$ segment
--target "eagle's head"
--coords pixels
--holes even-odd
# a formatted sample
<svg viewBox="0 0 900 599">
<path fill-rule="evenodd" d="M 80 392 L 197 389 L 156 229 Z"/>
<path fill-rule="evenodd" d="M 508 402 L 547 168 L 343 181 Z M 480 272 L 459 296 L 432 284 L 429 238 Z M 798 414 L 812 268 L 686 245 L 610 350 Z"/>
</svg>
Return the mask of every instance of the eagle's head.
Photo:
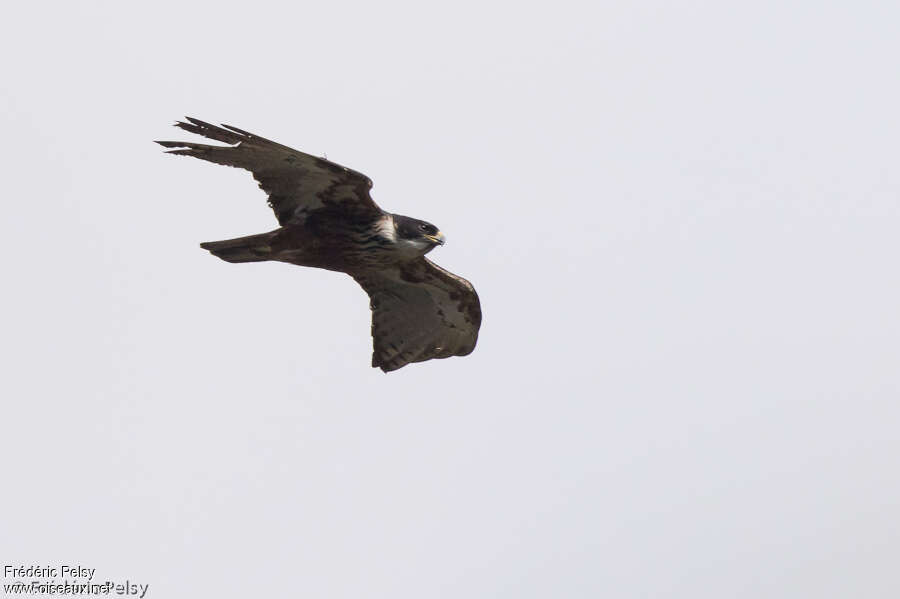
<svg viewBox="0 0 900 599">
<path fill-rule="evenodd" d="M 445 238 L 435 225 L 424 221 L 400 215 L 393 215 L 393 223 L 396 234 L 395 242 L 408 251 L 414 251 L 420 255 L 426 254 L 436 246 L 445 244 Z"/>
</svg>

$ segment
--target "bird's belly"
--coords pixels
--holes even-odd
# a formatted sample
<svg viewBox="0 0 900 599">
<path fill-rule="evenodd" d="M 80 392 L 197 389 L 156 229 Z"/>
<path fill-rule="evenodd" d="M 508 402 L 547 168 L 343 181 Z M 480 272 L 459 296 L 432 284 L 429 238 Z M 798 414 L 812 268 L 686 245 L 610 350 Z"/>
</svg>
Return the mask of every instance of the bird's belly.
<svg viewBox="0 0 900 599">
<path fill-rule="evenodd" d="M 320 233 L 297 227 L 287 230 L 277 238 L 273 246 L 273 259 L 293 264 L 342 272 L 350 272 L 362 269 L 380 269 L 404 260 L 404 256 L 396 251 L 395 245 L 375 235 L 370 235 L 366 232 L 344 231 Z"/>
</svg>

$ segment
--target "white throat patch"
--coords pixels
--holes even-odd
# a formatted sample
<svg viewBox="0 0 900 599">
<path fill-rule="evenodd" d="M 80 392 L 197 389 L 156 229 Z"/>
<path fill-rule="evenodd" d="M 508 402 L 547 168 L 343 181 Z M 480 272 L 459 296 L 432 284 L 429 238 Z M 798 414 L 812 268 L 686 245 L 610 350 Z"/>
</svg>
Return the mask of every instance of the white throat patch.
<svg viewBox="0 0 900 599">
<path fill-rule="evenodd" d="M 397 237 L 392 215 L 387 215 L 380 219 L 376 225 L 376 229 L 379 235 L 392 242 L 396 242 Z"/>
</svg>

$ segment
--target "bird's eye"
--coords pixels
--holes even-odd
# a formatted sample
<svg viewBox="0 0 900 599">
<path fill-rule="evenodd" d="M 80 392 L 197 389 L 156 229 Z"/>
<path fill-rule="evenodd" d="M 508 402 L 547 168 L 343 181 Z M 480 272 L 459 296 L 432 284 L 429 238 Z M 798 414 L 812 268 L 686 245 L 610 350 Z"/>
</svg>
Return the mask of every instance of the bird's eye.
<svg viewBox="0 0 900 599">
<path fill-rule="evenodd" d="M 428 232 L 429 228 L 429 226 L 425 224 L 421 224 L 419 227 L 421 231 Z"/>
</svg>

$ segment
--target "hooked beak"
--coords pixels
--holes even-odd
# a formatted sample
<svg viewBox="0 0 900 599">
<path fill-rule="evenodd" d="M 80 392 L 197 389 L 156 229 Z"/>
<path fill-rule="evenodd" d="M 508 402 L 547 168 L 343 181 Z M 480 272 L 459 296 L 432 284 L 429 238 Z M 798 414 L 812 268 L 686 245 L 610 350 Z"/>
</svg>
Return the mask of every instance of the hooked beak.
<svg viewBox="0 0 900 599">
<path fill-rule="evenodd" d="M 429 240 L 438 245 L 444 245 L 445 241 L 445 236 L 440 231 L 433 235 L 425 235 L 424 237 Z"/>
</svg>

